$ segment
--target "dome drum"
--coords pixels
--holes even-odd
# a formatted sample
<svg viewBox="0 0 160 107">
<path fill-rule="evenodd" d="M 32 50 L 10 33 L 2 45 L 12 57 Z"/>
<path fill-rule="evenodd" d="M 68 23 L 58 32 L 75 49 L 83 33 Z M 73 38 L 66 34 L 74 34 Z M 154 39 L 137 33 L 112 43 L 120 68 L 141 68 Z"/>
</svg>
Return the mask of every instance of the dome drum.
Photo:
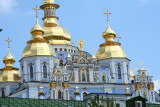
<svg viewBox="0 0 160 107">
<path fill-rule="evenodd" d="M 44 10 L 46 7 L 55 7 L 57 10 L 60 6 L 59 5 L 52 3 L 46 3 L 48 4 L 44 4 L 39 7 Z"/>
</svg>

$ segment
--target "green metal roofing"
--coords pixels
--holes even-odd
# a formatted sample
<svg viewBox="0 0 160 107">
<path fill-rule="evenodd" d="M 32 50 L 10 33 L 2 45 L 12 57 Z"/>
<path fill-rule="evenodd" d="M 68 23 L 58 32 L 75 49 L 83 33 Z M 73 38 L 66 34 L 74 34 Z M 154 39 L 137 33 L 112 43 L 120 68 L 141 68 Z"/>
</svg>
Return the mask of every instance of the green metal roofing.
<svg viewBox="0 0 160 107">
<path fill-rule="evenodd" d="M 62 101 L 64 100 L 60 101 L 47 99 L 41 100 L 43 99 L 31 99 L 15 98 L 0 98 L 0 107 L 85 107 L 85 102 L 81 101 L 73 101 L 67 100 L 69 101 Z"/>
</svg>

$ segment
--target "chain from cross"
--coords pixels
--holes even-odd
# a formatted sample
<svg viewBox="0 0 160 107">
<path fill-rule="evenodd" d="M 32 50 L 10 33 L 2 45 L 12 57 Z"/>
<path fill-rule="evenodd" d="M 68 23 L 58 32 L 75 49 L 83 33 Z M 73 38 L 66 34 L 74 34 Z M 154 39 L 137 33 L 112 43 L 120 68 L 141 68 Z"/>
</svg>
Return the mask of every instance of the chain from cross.
<svg viewBox="0 0 160 107">
<path fill-rule="evenodd" d="M 118 43 L 120 43 L 120 39 L 123 38 L 118 35 L 120 34 L 116 34 L 119 36 L 115 37 L 118 39 Z"/>
<path fill-rule="evenodd" d="M 36 4 L 36 8 L 33 8 L 33 10 L 36 10 L 36 17 L 38 17 L 38 10 L 40 10 L 37 6 Z"/>
<path fill-rule="evenodd" d="M 108 12 L 108 8 L 106 13 L 103 13 L 107 15 L 107 21 L 109 21 L 109 14 L 112 14 Z"/>
<path fill-rule="evenodd" d="M 10 42 L 12 42 L 12 40 L 10 40 L 8 36 L 8 40 L 4 40 L 7 42 L 8 42 L 8 50 L 10 47 Z"/>
</svg>

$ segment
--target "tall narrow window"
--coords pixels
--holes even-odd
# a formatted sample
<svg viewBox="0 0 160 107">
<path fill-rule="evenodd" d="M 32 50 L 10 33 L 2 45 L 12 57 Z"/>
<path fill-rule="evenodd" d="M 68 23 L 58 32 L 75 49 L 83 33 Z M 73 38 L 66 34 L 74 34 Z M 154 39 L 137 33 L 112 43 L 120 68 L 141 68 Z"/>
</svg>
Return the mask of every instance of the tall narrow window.
<svg viewBox="0 0 160 107">
<path fill-rule="evenodd" d="M 33 80 L 34 76 L 33 70 L 33 66 L 34 65 L 30 64 L 30 79 Z"/>
<path fill-rule="evenodd" d="M 46 62 L 44 62 L 43 69 L 43 78 L 47 78 L 47 69 Z"/>
<path fill-rule="evenodd" d="M 118 79 L 121 79 L 122 78 L 121 73 L 121 66 L 119 62 L 118 65 L 117 69 L 118 73 Z"/>
<path fill-rule="evenodd" d="M 105 73 L 103 73 L 101 74 L 102 82 L 106 82 L 106 77 Z"/>
</svg>

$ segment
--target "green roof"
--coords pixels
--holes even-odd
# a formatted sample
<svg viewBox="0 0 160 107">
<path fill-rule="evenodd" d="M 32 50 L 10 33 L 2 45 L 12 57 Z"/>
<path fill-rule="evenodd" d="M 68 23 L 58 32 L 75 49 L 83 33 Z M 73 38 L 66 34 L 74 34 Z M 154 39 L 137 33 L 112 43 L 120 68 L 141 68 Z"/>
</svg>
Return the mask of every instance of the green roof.
<svg viewBox="0 0 160 107">
<path fill-rule="evenodd" d="M 138 96 L 133 98 L 132 98 L 126 101 L 149 101 L 147 99 L 140 96 Z"/>
<path fill-rule="evenodd" d="M 0 98 L 0 107 L 64 107 L 68 106 L 75 107 L 85 107 L 85 102 L 81 101 L 69 101 L 71 100 L 63 101 L 64 100 L 60 101 L 56 100 L 44 99 L 31 99 L 15 98 Z"/>
</svg>

